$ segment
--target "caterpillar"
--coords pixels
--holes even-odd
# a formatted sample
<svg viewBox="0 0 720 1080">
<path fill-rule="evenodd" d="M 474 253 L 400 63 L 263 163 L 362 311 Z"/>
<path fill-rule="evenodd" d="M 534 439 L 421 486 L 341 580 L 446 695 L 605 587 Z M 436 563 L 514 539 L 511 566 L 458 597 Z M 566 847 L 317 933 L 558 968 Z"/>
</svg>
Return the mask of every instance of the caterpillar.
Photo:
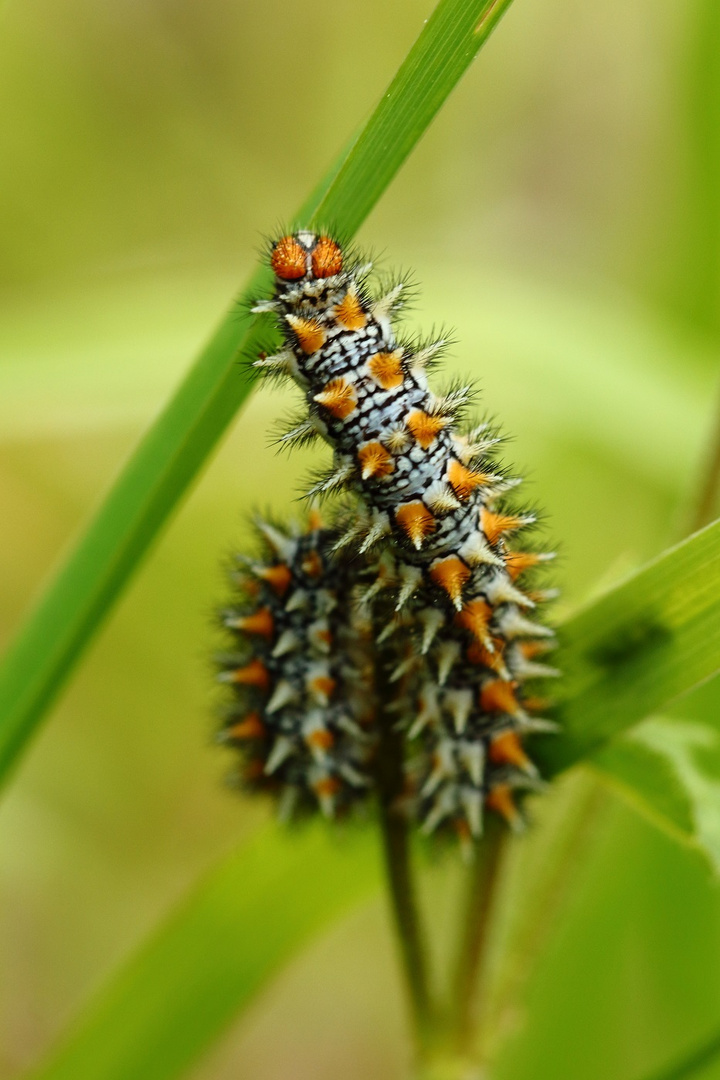
<svg viewBox="0 0 720 1080">
<path fill-rule="evenodd" d="M 218 658 L 219 680 L 231 688 L 232 698 L 225 710 L 219 738 L 241 750 L 240 779 L 249 789 L 275 792 L 280 798 L 280 817 L 318 807 L 328 818 L 342 815 L 355 803 L 365 799 L 371 786 L 369 768 L 374 742 L 371 726 L 374 712 L 371 690 L 373 673 L 368 670 L 366 640 L 369 630 L 357 606 L 347 602 L 353 584 L 342 566 L 330 565 L 329 550 L 337 537 L 312 515 L 305 532 L 291 532 L 259 519 L 256 525 L 265 547 L 260 559 L 241 558 L 233 571 L 234 601 L 221 612 L 222 625 L 233 638 L 234 650 Z"/>
<path fill-rule="evenodd" d="M 259 371 L 292 378 L 304 394 L 303 414 L 280 441 L 290 445 L 320 437 L 333 448 L 333 468 L 319 478 L 308 494 L 317 497 L 340 494 L 344 500 L 324 544 L 336 588 L 348 589 L 373 625 L 370 666 L 397 664 L 388 684 L 397 699 L 379 704 L 399 713 L 411 748 L 406 769 L 417 817 L 425 833 L 449 826 L 462 836 L 479 837 L 485 807 L 499 813 L 516 829 L 524 824 L 515 793 L 539 786 L 539 778 L 523 744 L 526 734 L 553 729 L 551 722 L 537 715 L 543 704 L 526 684 L 558 674 L 541 660 L 553 641 L 553 632 L 537 618 L 538 608 L 554 594 L 527 586 L 530 575 L 554 556 L 518 541 L 535 521 L 534 514 L 509 506 L 507 495 L 519 483 L 505 474 L 493 459 L 499 436 L 488 424 L 465 425 L 462 417 L 471 396 L 464 386 L 438 396 L 429 387 L 428 373 L 443 352 L 443 340 L 418 344 L 398 339 L 394 328 L 406 283 L 399 281 L 383 295 L 372 296 L 368 283 L 371 266 L 349 256 L 332 236 L 301 230 L 281 237 L 270 246 L 269 261 L 276 280 L 272 299 L 259 301 L 252 310 L 271 314 L 284 342 L 281 351 L 254 361 Z"/>
</svg>

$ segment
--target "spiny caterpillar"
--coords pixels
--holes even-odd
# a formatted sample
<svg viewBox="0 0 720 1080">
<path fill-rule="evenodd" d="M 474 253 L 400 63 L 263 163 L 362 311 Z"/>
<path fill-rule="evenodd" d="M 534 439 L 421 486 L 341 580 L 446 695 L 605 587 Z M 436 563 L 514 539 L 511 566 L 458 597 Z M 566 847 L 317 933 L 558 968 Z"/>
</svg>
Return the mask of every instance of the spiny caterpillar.
<svg viewBox="0 0 720 1080">
<path fill-rule="evenodd" d="M 397 340 L 392 319 L 402 302 L 402 282 L 374 300 L 366 287 L 370 267 L 348 259 L 332 237 L 300 230 L 273 243 L 269 261 L 275 275 L 275 295 L 252 310 L 272 313 L 285 343 L 280 352 L 255 361 L 262 371 L 290 376 L 304 392 L 304 414 L 282 440 L 290 444 L 321 436 L 334 450 L 333 468 L 309 492 L 316 497 L 341 492 L 345 499 L 323 541 L 326 572 L 346 610 L 355 596 L 356 610 L 372 621 L 375 641 L 366 638 L 367 670 L 379 671 L 394 664 L 381 707 L 397 714 L 413 750 L 408 756 L 407 781 L 418 819 L 427 833 L 448 824 L 463 836 L 480 836 L 484 806 L 498 812 L 517 828 L 523 823 L 513 792 L 538 786 L 537 774 L 523 746 L 524 735 L 554 726 L 536 715 L 543 703 L 525 688 L 527 683 L 557 673 L 539 661 L 552 642 L 552 632 L 535 618 L 536 608 L 552 594 L 527 588 L 526 576 L 552 556 L 517 544 L 517 537 L 535 521 L 534 515 L 506 507 L 501 498 L 518 483 L 504 475 L 491 456 L 498 437 L 487 424 L 464 430 L 459 420 L 470 393 L 465 387 L 437 397 L 428 387 L 427 370 L 442 350 L 442 340 L 419 346 Z M 263 765 L 266 774 L 274 773 L 272 758 Z M 372 700 L 372 678 L 366 700 Z"/>
<path fill-rule="evenodd" d="M 374 739 L 371 728 L 374 709 L 367 687 L 372 677 L 363 647 L 369 629 L 358 608 L 347 600 L 353 586 L 343 568 L 330 564 L 328 550 L 338 537 L 322 528 L 313 514 L 306 534 L 293 535 L 263 521 L 257 525 L 266 546 L 265 557 L 259 560 L 240 559 L 240 569 L 232 574 L 237 591 L 234 602 L 220 614 L 224 625 L 234 637 L 236 650 L 220 658 L 220 680 L 233 687 L 233 700 L 226 710 L 220 739 L 244 748 L 240 779 L 249 787 L 276 791 L 281 797 L 281 817 L 317 805 L 330 818 L 366 796 L 371 783 L 367 767 Z"/>
</svg>

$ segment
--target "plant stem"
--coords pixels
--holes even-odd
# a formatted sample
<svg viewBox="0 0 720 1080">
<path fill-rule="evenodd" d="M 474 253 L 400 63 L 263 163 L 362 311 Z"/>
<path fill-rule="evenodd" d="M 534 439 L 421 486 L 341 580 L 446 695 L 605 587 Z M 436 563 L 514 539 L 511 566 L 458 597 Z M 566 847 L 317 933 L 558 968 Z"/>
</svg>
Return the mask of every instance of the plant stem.
<svg viewBox="0 0 720 1080">
<path fill-rule="evenodd" d="M 461 923 L 462 930 L 452 983 L 449 1020 L 450 1036 L 458 1053 L 469 1055 L 473 1049 L 478 1011 L 477 998 L 481 971 L 485 967 L 498 883 L 502 876 L 501 871 L 503 856 L 508 844 L 509 831 L 503 822 L 490 818 L 483 841 L 475 847 L 475 856 L 470 871 L 463 915 Z"/>
<path fill-rule="evenodd" d="M 421 1052 L 428 1045 L 433 1024 L 433 1013 L 428 988 L 427 959 L 416 902 L 409 857 L 409 832 L 407 822 L 387 804 L 382 804 L 381 823 L 384 851 L 391 901 L 404 969 L 416 1037 Z"/>
<path fill-rule="evenodd" d="M 381 830 L 390 899 L 395 923 L 419 1057 L 424 1058 L 432 1040 L 435 1024 L 435 1014 L 430 995 L 426 944 L 416 901 L 416 893 L 411 864 L 408 820 L 400 805 L 404 787 L 403 752 L 404 734 L 396 728 L 395 718 L 383 710 L 382 703 L 389 698 L 383 672 L 377 672 L 379 746 L 378 751 L 377 777 Z"/>
</svg>

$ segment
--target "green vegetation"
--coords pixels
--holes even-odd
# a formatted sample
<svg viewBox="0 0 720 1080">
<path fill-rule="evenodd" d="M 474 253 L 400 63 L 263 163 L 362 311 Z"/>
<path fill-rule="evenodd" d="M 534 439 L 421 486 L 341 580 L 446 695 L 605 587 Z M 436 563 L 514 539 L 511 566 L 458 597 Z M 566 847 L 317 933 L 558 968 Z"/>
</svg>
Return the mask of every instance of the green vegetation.
<svg viewBox="0 0 720 1080">
<path fill-rule="evenodd" d="M 511 0 L 441 0 L 398 69 L 419 22 L 415 4 L 336 13 L 330 4 L 313 18 L 277 4 L 271 36 L 261 17 L 219 0 L 208 11 L 117 11 L 117 27 L 97 5 L 69 1 L 34 13 L 6 5 L 2 84 L 8 99 L 4 276 L 0 418 L 5 435 L 0 481 L 8 505 L 0 583 L 6 598 L 8 647 L 0 671 L 0 772 L 8 782 L 1 824 L 8 987 L 0 996 L 0 1080 L 27 1074 L 38 1080 L 304 1075 L 405 1076 L 413 1066 L 386 912 L 376 902 L 382 875 L 372 829 L 279 831 L 252 802 L 221 790 L 217 755 L 201 746 L 210 726 L 207 614 L 221 587 L 213 563 L 234 541 L 240 515 L 259 502 L 285 513 L 307 462 L 275 457 L 266 437 L 289 400 L 267 389 L 255 395 L 246 360 L 268 344 L 244 304 L 269 283 L 257 270 L 173 395 L 171 388 L 237 282 L 235 260 L 270 222 L 311 184 L 375 98 L 380 103 L 295 217 L 354 234 L 377 206 L 361 240 L 413 266 L 424 291 L 418 318 L 457 326 L 456 371 L 478 376 L 486 403 L 515 437 L 508 455 L 525 464 L 562 550 L 560 734 L 536 747 L 550 791 L 532 803 L 536 823 L 523 841 L 501 843 L 473 883 L 454 858 L 413 851 L 430 943 L 433 993 L 466 1014 L 431 1075 L 456 1080 L 476 1054 L 491 1063 L 492 1080 L 718 1078 L 720 903 L 712 876 L 720 865 L 720 523 L 714 524 L 720 462 L 712 437 L 719 329 L 720 51 L 713 3 L 639 5 L 635 14 L 581 4 L 572 26 L 563 4 L 516 3 L 480 63 L 418 150 L 416 146 Z M 203 477 L 201 473 L 242 404 L 241 419 Z M 467 945 L 484 896 L 483 940 Z M 74 529 L 79 532 L 53 574 L 46 570 Z M 454 985 L 443 984 L 458 941 Z M 111 492 L 90 510 L 125 457 Z M 146 93 L 135 95 L 130 56 Z"/>
</svg>

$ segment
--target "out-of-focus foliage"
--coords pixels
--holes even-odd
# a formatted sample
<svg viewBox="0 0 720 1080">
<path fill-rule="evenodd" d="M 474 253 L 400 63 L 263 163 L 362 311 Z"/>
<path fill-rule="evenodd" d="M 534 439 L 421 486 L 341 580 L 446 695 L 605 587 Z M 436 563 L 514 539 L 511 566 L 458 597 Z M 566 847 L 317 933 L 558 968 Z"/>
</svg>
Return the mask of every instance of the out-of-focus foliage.
<svg viewBox="0 0 720 1080">
<path fill-rule="evenodd" d="M 659 821 L 675 827 L 686 841 L 704 852 L 710 859 L 716 872 L 720 867 L 720 772 L 718 758 L 718 732 L 708 725 L 671 719 L 650 717 L 623 739 L 594 756 L 594 761 L 602 770 L 625 786 L 629 798 L 638 797 L 640 808 L 659 815 Z"/>
<path fill-rule="evenodd" d="M 569 619 L 560 629 L 564 644 L 559 656 L 564 678 L 556 697 L 556 712 L 561 729 L 557 740 L 543 740 L 538 749 L 537 761 L 547 777 L 578 762 L 653 712 L 669 704 L 717 673 L 720 647 L 720 523 L 716 522 L 668 551 Z"/>
<path fill-rule="evenodd" d="M 660 551 L 684 529 L 712 421 L 718 346 L 718 30 L 714 0 L 571 3 L 567 0 L 517 0 L 497 34 L 359 236 L 391 265 L 411 266 L 423 289 L 414 319 L 456 327 L 455 370 L 478 378 L 485 403 L 514 437 L 506 452 L 526 472 L 562 553 L 559 569 L 566 611 Z M 431 10 L 429 3 L 343 5 L 161 0 L 109 5 L 93 0 L 5 0 L 0 38 L 3 151 L 0 155 L 0 365 L 1 491 L 0 580 L 4 639 L 255 262 L 261 234 L 290 213 L 371 108 Z M 223 587 L 217 559 L 245 537 L 244 513 L 253 506 L 290 507 L 311 456 L 276 457 L 267 434 L 290 400 L 264 388 L 230 435 L 117 610 L 1 805 L 0 1078 L 7 1080 L 37 1058 L 200 873 L 265 820 L 265 810 L 222 789 L 223 758 L 210 747 L 210 613 Z M 561 843 L 587 779 L 571 777 L 536 807 L 537 829 L 517 850 L 520 885 L 507 897 L 528 915 L 520 941 L 540 941 L 537 967 L 501 1014 L 497 1079 L 635 1080 L 696 1042 L 720 1020 L 720 897 L 701 860 L 608 795 L 580 847 Z M 198 1080 L 236 1077 L 396 1077 L 409 1067 L 400 994 L 384 908 L 376 901 L 337 926 L 296 961 L 192 1075 Z M 538 928 L 520 873 L 536 851 L 557 850 L 567 901 L 555 923 Z M 439 936 L 455 910 L 457 871 L 443 860 L 425 871 L 427 898 Z M 701 796 L 719 775 L 689 727 L 687 749 L 660 745 L 657 726 L 636 734 L 675 769 L 690 758 L 703 762 Z M 718 689 L 710 685 L 676 705 L 688 724 L 714 722 Z M 697 1077 L 720 1077 L 717 1062 Z M 254 932 L 273 933 L 270 915 Z"/>
<path fill-rule="evenodd" d="M 97 1080 L 104 1078 L 161 1080 L 181 1075 L 233 1017 L 304 942 L 308 936 L 378 884 L 380 866 L 377 852 L 367 831 L 346 832 L 342 837 L 334 836 L 322 822 L 294 832 L 262 829 L 243 850 L 227 859 L 202 883 L 99 999 L 83 1026 L 36 1075 L 44 1080 Z M 256 933 L 259 924 L 267 928 L 265 933 Z"/>
</svg>

